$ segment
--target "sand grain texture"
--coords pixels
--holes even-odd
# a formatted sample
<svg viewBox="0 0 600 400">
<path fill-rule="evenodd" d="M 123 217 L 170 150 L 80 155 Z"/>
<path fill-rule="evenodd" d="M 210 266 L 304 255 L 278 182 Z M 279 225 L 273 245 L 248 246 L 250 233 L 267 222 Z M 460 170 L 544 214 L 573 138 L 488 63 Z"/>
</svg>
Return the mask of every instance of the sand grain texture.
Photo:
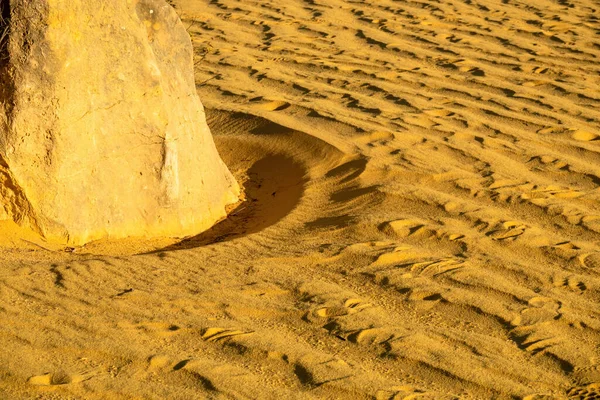
<svg viewBox="0 0 600 400">
<path fill-rule="evenodd" d="M 247 0 L 173 0 L 194 42 L 197 88 L 220 154 L 242 187 L 245 199 L 223 222 L 201 235 L 181 241 L 97 243 L 69 252 L 48 251 L 28 242 L 7 244 L 0 257 L 0 344 L 0 392 L 7 398 L 75 399 L 306 398 L 351 399 L 600 399 L 600 146 L 599 3 L 592 0 L 539 1 Z"/>
</svg>

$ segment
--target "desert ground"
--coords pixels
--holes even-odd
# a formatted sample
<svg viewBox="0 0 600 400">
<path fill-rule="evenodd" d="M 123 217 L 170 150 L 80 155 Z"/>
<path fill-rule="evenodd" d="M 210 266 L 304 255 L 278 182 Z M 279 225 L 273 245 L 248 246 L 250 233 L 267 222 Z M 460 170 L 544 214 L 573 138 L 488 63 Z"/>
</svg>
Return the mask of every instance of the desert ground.
<svg viewBox="0 0 600 400">
<path fill-rule="evenodd" d="M 176 0 L 172 2 L 188 29 L 194 45 L 197 89 L 221 156 L 242 187 L 245 200 L 231 208 L 229 217 L 208 231 L 184 240 L 135 238 L 63 249 L 11 235 L 10 227 L 3 227 L 0 261 L 0 399 L 10 399 L 600 399 L 600 2 L 593 0 Z"/>
</svg>

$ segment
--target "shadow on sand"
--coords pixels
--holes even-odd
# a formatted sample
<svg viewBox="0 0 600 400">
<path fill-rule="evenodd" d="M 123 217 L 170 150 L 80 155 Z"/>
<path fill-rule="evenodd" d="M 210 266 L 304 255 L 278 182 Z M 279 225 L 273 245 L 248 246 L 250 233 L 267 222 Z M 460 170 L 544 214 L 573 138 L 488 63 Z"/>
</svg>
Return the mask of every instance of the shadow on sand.
<svg viewBox="0 0 600 400">
<path fill-rule="evenodd" d="M 265 157 L 254 163 L 247 172 L 248 180 L 244 183 L 243 188 L 246 200 L 238 205 L 234 210 L 230 212 L 228 217 L 201 234 L 187 238 L 175 244 L 151 253 L 175 250 L 188 249 L 228 241 L 258 232 L 278 222 L 292 211 L 298 204 L 303 194 L 306 181 L 306 170 L 303 165 L 291 158 L 284 155 L 273 154 Z"/>
</svg>

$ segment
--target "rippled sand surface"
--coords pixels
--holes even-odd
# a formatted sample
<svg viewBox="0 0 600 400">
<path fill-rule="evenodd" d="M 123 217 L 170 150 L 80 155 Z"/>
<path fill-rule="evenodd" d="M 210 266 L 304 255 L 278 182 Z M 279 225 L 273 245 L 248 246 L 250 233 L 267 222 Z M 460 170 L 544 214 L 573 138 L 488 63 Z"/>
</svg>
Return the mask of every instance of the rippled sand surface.
<svg viewBox="0 0 600 400">
<path fill-rule="evenodd" d="M 0 397 L 10 399 L 559 399 L 600 399 L 600 2 L 593 0 L 353 0 L 173 0 L 194 41 L 197 88 L 222 157 L 243 187 L 245 199 L 226 219 L 204 234 L 181 241 L 126 241 L 92 244 L 66 253 L 31 243 L 5 243 L 0 256 Z"/>
</svg>

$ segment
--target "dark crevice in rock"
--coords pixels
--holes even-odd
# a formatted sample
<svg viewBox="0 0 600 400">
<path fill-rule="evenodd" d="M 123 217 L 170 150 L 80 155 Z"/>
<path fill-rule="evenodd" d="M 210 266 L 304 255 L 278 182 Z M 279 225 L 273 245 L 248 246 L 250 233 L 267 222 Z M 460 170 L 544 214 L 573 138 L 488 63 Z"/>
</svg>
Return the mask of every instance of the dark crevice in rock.
<svg viewBox="0 0 600 400">
<path fill-rule="evenodd" d="M 7 132 L 10 125 L 8 119 L 9 113 L 13 103 L 13 97 L 12 93 L 14 88 L 12 77 L 10 75 L 10 64 L 9 49 L 11 10 L 10 0 L 0 0 L 0 108 L 4 108 L 0 112 L 0 131 Z M 0 156 L 5 155 L 6 137 L 0 137 Z"/>
<path fill-rule="evenodd" d="M 8 51 L 8 44 L 10 24 L 11 10 L 10 4 L 10 0 L 0 0 L 0 61 L 2 64 L 6 64 L 8 60 L 9 56 Z"/>
</svg>

